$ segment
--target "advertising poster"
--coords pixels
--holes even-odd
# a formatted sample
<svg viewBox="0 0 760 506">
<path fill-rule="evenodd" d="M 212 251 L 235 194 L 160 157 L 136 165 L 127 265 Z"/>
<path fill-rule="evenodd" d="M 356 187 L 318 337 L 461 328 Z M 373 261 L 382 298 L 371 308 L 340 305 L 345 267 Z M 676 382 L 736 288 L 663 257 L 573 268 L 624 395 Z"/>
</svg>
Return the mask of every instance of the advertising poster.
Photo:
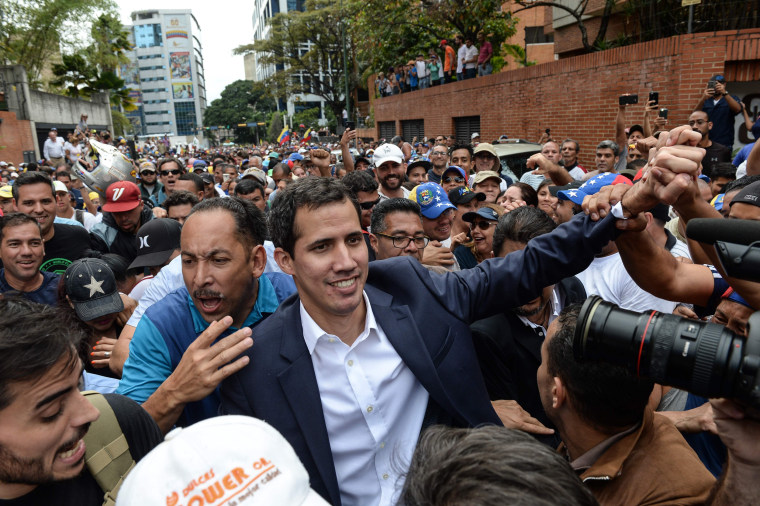
<svg viewBox="0 0 760 506">
<path fill-rule="evenodd" d="M 126 85 L 139 85 L 140 82 L 139 79 L 138 67 L 136 62 L 131 62 L 120 65 L 119 69 L 120 77 L 124 80 Z"/>
<path fill-rule="evenodd" d="M 170 52 L 170 63 L 172 80 L 192 80 L 191 73 L 190 52 Z"/>
<path fill-rule="evenodd" d="M 180 99 L 194 99 L 193 91 L 193 87 L 192 83 L 189 82 L 185 83 L 172 83 L 173 93 L 173 97 L 175 100 Z"/>
</svg>

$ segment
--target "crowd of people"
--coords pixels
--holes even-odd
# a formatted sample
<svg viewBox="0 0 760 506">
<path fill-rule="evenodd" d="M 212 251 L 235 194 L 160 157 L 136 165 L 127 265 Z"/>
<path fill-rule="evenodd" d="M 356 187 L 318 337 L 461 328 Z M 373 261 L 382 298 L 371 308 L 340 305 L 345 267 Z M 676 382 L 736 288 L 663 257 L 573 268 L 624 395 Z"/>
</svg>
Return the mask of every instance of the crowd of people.
<svg viewBox="0 0 760 506">
<path fill-rule="evenodd" d="M 375 82 L 375 97 L 382 97 L 400 94 L 456 81 L 489 75 L 493 72 L 493 48 L 486 35 L 480 31 L 477 36 L 477 45 L 473 45 L 473 40 L 459 35 L 454 37 L 455 50 L 445 38 L 440 41 L 439 48 L 443 57 L 434 49 L 429 50 L 427 57 L 423 54 L 418 54 L 414 60 L 410 60 L 404 65 L 400 65 L 388 68 L 387 72 L 378 72 Z"/>
<path fill-rule="evenodd" d="M 726 273 L 712 244 L 687 238 L 686 224 L 700 218 L 760 221 L 760 147 L 753 142 L 733 156 L 733 117 L 742 113 L 756 139 L 760 129 L 721 76 L 713 78 L 692 113 L 670 129 L 653 100 L 646 104 L 641 125 L 629 121 L 629 106 L 619 104 L 613 139 L 599 138 L 591 168 L 578 163 L 582 146 L 570 136 L 554 141 L 549 135 L 523 172 L 501 161 L 492 143 L 446 135 L 411 141 L 362 142 L 347 128 L 337 144 L 290 144 L 221 148 L 173 147 L 160 138 L 132 148 L 79 126 L 65 149 L 54 128 L 45 144 L 45 160 L 20 167 L 1 161 L 0 209 L 0 504 L 207 504 L 233 500 L 238 504 L 432 505 L 465 504 L 754 504 L 760 496 L 760 424 L 738 399 L 708 399 L 600 359 L 580 359 L 575 336 L 583 327 L 582 305 L 595 296 L 632 312 L 656 311 L 723 325 L 744 343 L 760 339 L 748 321 L 760 303 L 758 284 Z M 647 324 L 640 346 L 668 337 L 649 333 Z M 99 191 L 98 178 L 121 176 Z M 672 367 L 690 376 L 693 362 Z"/>
</svg>

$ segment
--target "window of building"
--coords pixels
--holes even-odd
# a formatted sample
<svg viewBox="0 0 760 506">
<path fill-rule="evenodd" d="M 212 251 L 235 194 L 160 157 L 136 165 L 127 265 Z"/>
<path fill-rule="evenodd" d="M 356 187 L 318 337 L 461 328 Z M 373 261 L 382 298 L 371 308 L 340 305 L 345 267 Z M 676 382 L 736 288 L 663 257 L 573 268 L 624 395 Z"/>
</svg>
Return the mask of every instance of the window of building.
<svg viewBox="0 0 760 506">
<path fill-rule="evenodd" d="M 480 116 L 470 116 L 468 117 L 464 117 L 454 118 L 455 132 L 457 143 L 466 144 L 470 144 L 472 133 L 480 133 Z"/>
<path fill-rule="evenodd" d="M 161 46 L 163 45 L 160 24 L 146 24 L 144 25 L 138 25 L 134 26 L 135 41 L 138 48 L 143 48 Z"/>
<path fill-rule="evenodd" d="M 414 120 L 405 120 L 401 121 L 402 136 L 406 142 L 411 142 L 415 137 L 421 142 L 424 137 L 424 119 L 416 119 Z"/>
<path fill-rule="evenodd" d="M 383 138 L 389 141 L 396 135 L 396 130 L 395 121 L 386 121 L 382 122 L 378 122 L 378 126 L 380 135 L 380 138 Z"/>
<path fill-rule="evenodd" d="M 196 128 L 198 127 L 196 119 L 195 106 L 195 102 L 178 102 L 174 104 L 177 127 L 177 135 L 190 135 L 195 134 Z"/>
<path fill-rule="evenodd" d="M 544 26 L 536 26 L 534 27 L 525 27 L 525 38 L 526 44 L 553 43 L 553 33 L 547 34 L 544 33 Z"/>
</svg>

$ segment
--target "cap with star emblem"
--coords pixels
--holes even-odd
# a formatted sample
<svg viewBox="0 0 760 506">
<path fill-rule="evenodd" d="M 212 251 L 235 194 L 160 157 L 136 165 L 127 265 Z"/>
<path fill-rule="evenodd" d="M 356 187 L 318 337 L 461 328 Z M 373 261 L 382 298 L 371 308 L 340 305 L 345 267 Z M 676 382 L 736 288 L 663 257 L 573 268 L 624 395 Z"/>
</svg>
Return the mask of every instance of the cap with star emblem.
<svg viewBox="0 0 760 506">
<path fill-rule="evenodd" d="M 84 258 L 75 261 L 67 268 L 64 274 L 65 290 L 67 297 L 73 305 L 77 316 L 83 321 L 91 321 L 110 314 L 121 312 L 124 306 L 118 291 L 114 274 L 105 262 L 99 259 L 91 258 Z"/>
<path fill-rule="evenodd" d="M 429 219 L 437 219 L 445 210 L 457 208 L 450 202 L 448 197 L 440 185 L 431 182 L 419 185 L 414 188 L 409 195 L 409 199 L 417 202 L 420 206 L 422 216 Z"/>
<path fill-rule="evenodd" d="M 578 205 L 582 205 L 584 198 L 598 192 L 602 187 L 611 185 L 620 184 L 632 185 L 631 180 L 620 174 L 608 172 L 600 174 L 590 179 L 584 183 L 577 189 L 562 190 L 557 192 L 557 198 L 564 200 L 569 200 Z"/>
</svg>

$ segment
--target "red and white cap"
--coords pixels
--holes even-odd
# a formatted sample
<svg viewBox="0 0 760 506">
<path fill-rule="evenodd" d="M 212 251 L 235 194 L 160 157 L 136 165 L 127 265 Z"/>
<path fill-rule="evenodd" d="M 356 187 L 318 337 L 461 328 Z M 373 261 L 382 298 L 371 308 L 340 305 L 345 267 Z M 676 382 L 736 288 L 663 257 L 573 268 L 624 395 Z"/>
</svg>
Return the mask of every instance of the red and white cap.
<svg viewBox="0 0 760 506">
<path fill-rule="evenodd" d="M 105 212 L 123 212 L 135 209 L 141 203 L 141 193 L 139 188 L 136 184 L 129 181 L 121 181 L 110 184 L 106 191 L 106 201 L 102 208 Z"/>
</svg>

